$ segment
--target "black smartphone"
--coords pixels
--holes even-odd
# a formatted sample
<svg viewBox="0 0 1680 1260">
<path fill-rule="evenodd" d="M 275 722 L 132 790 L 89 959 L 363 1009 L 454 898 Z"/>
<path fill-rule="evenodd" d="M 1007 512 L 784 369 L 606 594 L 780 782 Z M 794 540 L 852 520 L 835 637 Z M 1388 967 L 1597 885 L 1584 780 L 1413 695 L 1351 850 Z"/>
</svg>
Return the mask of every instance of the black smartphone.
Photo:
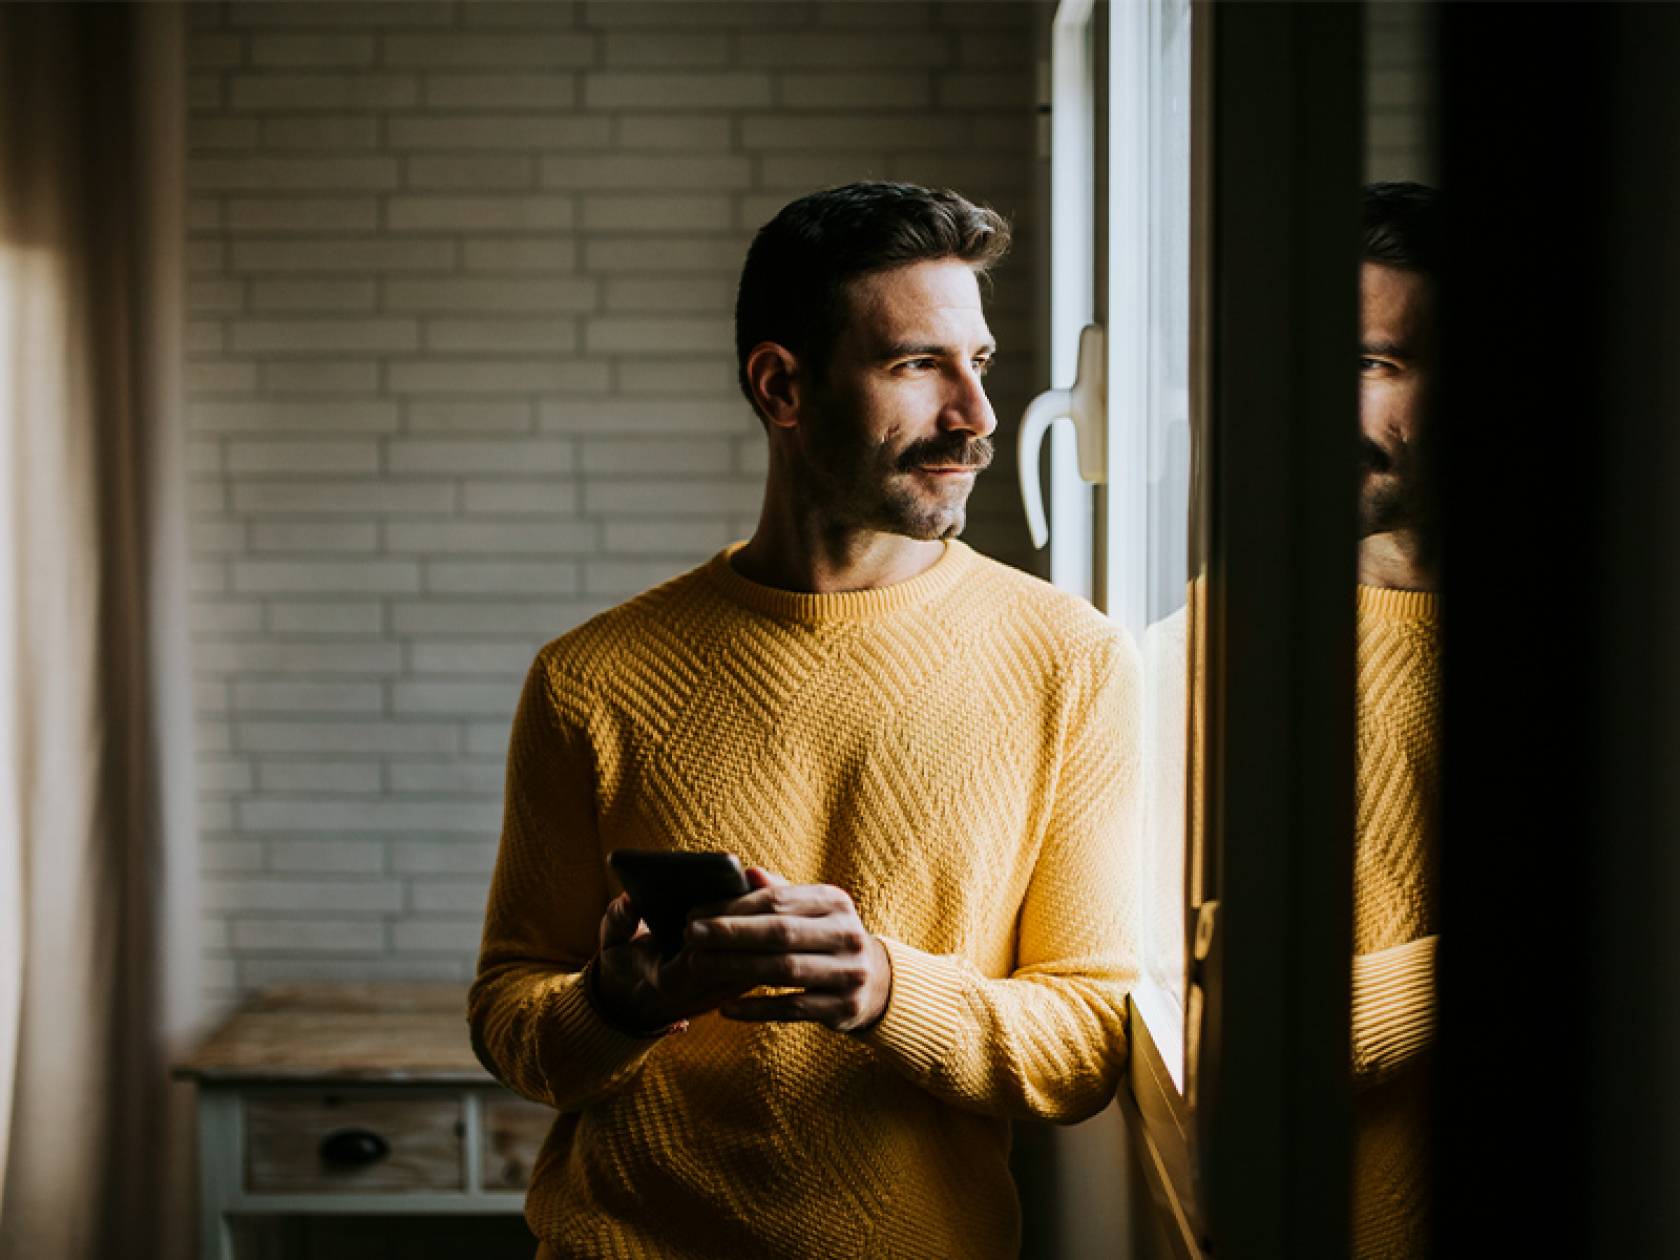
<svg viewBox="0 0 1680 1260">
<path fill-rule="evenodd" d="M 689 912 L 696 907 L 740 897 L 751 891 L 743 866 L 733 854 L 718 852 L 681 852 L 654 850 L 616 849 L 608 853 L 608 863 L 653 934 L 666 958 L 673 957 L 682 947 Z"/>
</svg>

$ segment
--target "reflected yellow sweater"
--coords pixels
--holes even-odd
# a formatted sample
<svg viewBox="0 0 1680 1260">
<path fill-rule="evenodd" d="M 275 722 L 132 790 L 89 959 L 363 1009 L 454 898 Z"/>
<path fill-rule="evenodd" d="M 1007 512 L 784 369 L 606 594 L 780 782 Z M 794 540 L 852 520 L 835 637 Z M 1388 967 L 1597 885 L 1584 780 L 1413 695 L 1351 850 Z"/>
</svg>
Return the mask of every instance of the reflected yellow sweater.
<svg viewBox="0 0 1680 1260">
<path fill-rule="evenodd" d="M 1353 1028 L 1356 1123 L 1353 1167 L 1355 1260 L 1392 1260 L 1429 1255 L 1428 1134 L 1428 1051 L 1435 1027 L 1434 969 L 1437 939 L 1437 832 L 1440 699 L 1438 596 L 1361 586 L 1357 596 L 1357 746 Z"/>
<path fill-rule="evenodd" d="M 468 1016 L 479 1059 L 508 1086 L 561 1112 L 534 1170 L 525 1213 L 546 1254 L 561 1257 L 1006 1257 L 1018 1251 L 1018 1203 L 1006 1166 L 1011 1116 L 1076 1121 L 1110 1100 L 1124 1059 L 1124 996 L 1135 978 L 1133 900 L 1138 662 L 1130 641 L 1086 604 L 952 541 L 930 570 L 893 588 L 831 595 L 794 594 L 750 583 L 722 555 L 549 643 L 531 668 L 512 731 L 503 832 Z M 599 1020 L 578 984 L 611 896 L 603 855 L 618 847 L 728 850 L 800 882 L 830 882 L 850 890 L 866 926 L 885 939 L 894 971 L 889 1007 L 874 1028 L 853 1037 L 812 1025 L 750 1025 L 708 1015 L 662 1040 L 627 1037 Z"/>
</svg>

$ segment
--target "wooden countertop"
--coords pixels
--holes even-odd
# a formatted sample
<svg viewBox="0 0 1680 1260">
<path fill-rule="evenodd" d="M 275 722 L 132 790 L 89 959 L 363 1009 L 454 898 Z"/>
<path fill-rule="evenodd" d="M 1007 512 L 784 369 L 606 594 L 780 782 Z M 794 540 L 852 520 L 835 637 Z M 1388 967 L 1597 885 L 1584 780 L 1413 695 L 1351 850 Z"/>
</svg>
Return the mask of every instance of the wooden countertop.
<svg viewBox="0 0 1680 1260">
<path fill-rule="evenodd" d="M 248 1081 L 484 1084 L 492 1081 L 472 1053 L 466 1019 L 466 986 L 434 984 L 311 985 L 278 986 L 264 991 L 225 1020 L 188 1059 L 173 1066 L 174 1076 L 211 1083 Z"/>
</svg>

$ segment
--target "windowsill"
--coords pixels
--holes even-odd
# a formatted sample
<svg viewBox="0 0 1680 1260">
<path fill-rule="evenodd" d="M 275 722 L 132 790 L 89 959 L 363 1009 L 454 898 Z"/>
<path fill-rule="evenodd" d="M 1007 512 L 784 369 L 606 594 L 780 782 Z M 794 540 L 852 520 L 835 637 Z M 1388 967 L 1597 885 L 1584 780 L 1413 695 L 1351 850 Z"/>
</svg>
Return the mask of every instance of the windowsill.
<svg viewBox="0 0 1680 1260">
<path fill-rule="evenodd" d="M 1184 1016 L 1182 1006 L 1170 992 L 1146 977 L 1132 992 L 1131 997 L 1138 1015 L 1146 1025 L 1150 1036 L 1158 1049 L 1173 1085 L 1182 1098 L 1185 1094 L 1184 1045 Z"/>
</svg>

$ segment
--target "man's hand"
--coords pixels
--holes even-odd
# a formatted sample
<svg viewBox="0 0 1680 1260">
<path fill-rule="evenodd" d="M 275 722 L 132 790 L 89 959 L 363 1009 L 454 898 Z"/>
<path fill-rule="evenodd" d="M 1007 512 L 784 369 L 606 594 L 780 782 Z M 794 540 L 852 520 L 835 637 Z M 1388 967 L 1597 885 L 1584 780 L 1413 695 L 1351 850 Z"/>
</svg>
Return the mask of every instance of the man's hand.
<svg viewBox="0 0 1680 1260">
<path fill-rule="evenodd" d="M 756 890 L 729 903 L 695 912 L 690 919 L 685 950 L 695 973 L 723 988 L 743 991 L 760 985 L 797 988 L 803 992 L 750 998 L 735 997 L 720 1006 L 725 1017 L 749 1021 L 814 1021 L 840 1032 L 858 1031 L 875 1023 L 885 1012 L 891 988 L 891 964 L 884 945 L 863 927 L 849 894 L 832 885 L 797 885 L 754 866 L 747 873 Z"/>
<path fill-rule="evenodd" d="M 744 897 L 698 910 L 691 916 L 685 947 L 671 961 L 662 960 L 658 946 L 626 895 L 612 901 L 601 923 L 597 995 L 612 1022 L 631 1030 L 653 1032 L 718 1008 L 729 1018 L 756 1021 L 817 1021 L 838 1031 L 856 1031 L 876 1022 L 885 1011 L 892 979 L 886 948 L 864 928 L 847 893 L 830 885 L 795 885 L 756 866 L 746 871 L 753 891 Z M 800 993 L 752 998 L 742 996 L 759 985 L 803 989 Z"/>
<path fill-rule="evenodd" d="M 665 1029 L 681 1030 L 692 1017 L 715 1009 L 722 1003 L 745 992 L 751 985 L 720 987 L 695 974 L 690 949 L 667 961 L 647 925 L 641 920 L 628 894 L 620 894 L 607 908 L 600 925 L 594 996 L 609 1022 L 627 1032 L 651 1034 Z"/>
</svg>

